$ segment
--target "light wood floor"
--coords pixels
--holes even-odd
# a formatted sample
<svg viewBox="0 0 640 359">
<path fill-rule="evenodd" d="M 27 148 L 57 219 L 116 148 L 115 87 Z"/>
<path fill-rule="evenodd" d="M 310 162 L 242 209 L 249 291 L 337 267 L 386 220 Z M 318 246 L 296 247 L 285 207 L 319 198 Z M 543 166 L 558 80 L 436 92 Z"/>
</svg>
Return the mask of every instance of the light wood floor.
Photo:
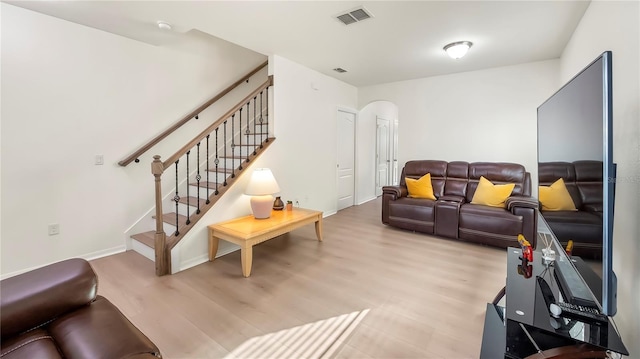
<svg viewBox="0 0 640 359">
<path fill-rule="evenodd" d="M 155 277 L 153 263 L 133 251 L 91 261 L 99 277 L 99 293 L 109 299 L 123 311 L 128 318 L 158 345 L 165 358 L 223 358 L 250 338 L 353 312 L 369 309 L 368 313 L 333 356 L 337 358 L 477 358 L 480 353 L 485 307 L 504 285 L 506 274 L 506 250 L 498 249 L 394 229 L 381 224 L 381 199 L 346 209 L 324 219 L 324 242 L 318 242 L 312 224 L 254 247 L 252 277 L 242 277 L 239 251 L 171 276 Z"/>
</svg>

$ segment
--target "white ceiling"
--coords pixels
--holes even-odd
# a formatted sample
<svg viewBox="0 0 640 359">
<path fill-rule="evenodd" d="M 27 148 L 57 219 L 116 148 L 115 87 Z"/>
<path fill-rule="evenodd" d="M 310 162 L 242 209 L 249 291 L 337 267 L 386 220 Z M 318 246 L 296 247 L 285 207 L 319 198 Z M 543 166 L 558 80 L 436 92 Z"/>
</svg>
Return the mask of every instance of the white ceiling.
<svg viewBox="0 0 640 359">
<path fill-rule="evenodd" d="M 215 40 L 211 35 L 267 55 L 276 54 L 356 86 L 363 86 L 558 58 L 589 4 L 589 1 L 4 1 L 11 4 L 159 46 L 177 46 L 194 38 Z M 375 17 L 346 27 L 334 16 L 362 5 Z M 467 56 L 459 60 L 449 59 L 442 49 L 446 43 L 468 39 L 474 43 Z M 173 32 L 158 29 L 156 23 L 159 19 L 173 24 Z M 331 70 L 337 67 L 345 68 L 347 73 L 339 74 Z"/>
</svg>

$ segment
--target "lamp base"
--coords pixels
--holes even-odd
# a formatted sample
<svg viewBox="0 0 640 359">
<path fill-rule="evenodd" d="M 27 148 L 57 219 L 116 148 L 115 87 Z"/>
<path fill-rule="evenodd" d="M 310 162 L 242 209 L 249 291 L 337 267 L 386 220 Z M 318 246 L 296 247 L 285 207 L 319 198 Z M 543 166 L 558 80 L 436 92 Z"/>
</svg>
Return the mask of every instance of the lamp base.
<svg viewBox="0 0 640 359">
<path fill-rule="evenodd" d="M 264 195 L 262 196 L 252 196 L 250 200 L 253 215 L 257 219 L 266 219 L 270 217 L 273 204 L 273 195 Z"/>
</svg>

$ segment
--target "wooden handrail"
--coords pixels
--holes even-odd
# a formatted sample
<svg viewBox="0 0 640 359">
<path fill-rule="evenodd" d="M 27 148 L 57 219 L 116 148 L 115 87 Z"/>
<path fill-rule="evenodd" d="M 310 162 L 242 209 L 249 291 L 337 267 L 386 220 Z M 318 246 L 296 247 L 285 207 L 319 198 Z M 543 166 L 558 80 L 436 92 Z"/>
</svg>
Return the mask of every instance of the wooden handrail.
<svg viewBox="0 0 640 359">
<path fill-rule="evenodd" d="M 209 126 L 165 161 L 163 163 L 164 171 L 168 168 L 195 146 L 227 119 L 242 107 L 251 99 L 257 95 L 266 88 L 273 85 L 273 76 L 271 75 L 265 82 L 250 94 L 240 101 L 232 108 L 215 122 Z"/>
<path fill-rule="evenodd" d="M 189 121 L 208 107 L 223 97 L 243 82 L 247 80 L 252 76 L 263 68 L 268 65 L 268 61 L 264 62 L 245 75 L 240 79 L 226 88 L 218 94 L 190 113 L 173 125 L 154 138 L 146 144 L 118 163 L 121 166 L 126 166 L 176 130 Z"/>
</svg>

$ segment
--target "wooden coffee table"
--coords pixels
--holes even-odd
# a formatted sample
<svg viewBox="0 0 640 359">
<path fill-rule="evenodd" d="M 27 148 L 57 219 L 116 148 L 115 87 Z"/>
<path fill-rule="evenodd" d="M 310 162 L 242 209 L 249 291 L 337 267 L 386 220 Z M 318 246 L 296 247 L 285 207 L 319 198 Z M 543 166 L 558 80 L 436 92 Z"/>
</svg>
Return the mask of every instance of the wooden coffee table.
<svg viewBox="0 0 640 359">
<path fill-rule="evenodd" d="M 322 241 L 322 212 L 313 210 L 298 208 L 292 210 L 272 211 L 271 217 L 267 219 L 256 219 L 251 215 L 215 224 L 208 226 L 209 230 L 209 261 L 213 261 L 217 252 L 220 238 L 221 239 L 237 244 L 241 247 L 241 258 L 242 270 L 244 277 L 249 277 L 251 273 L 252 263 L 252 246 L 289 232 L 300 227 L 311 223 L 315 223 L 315 228 L 318 241 Z"/>
</svg>

